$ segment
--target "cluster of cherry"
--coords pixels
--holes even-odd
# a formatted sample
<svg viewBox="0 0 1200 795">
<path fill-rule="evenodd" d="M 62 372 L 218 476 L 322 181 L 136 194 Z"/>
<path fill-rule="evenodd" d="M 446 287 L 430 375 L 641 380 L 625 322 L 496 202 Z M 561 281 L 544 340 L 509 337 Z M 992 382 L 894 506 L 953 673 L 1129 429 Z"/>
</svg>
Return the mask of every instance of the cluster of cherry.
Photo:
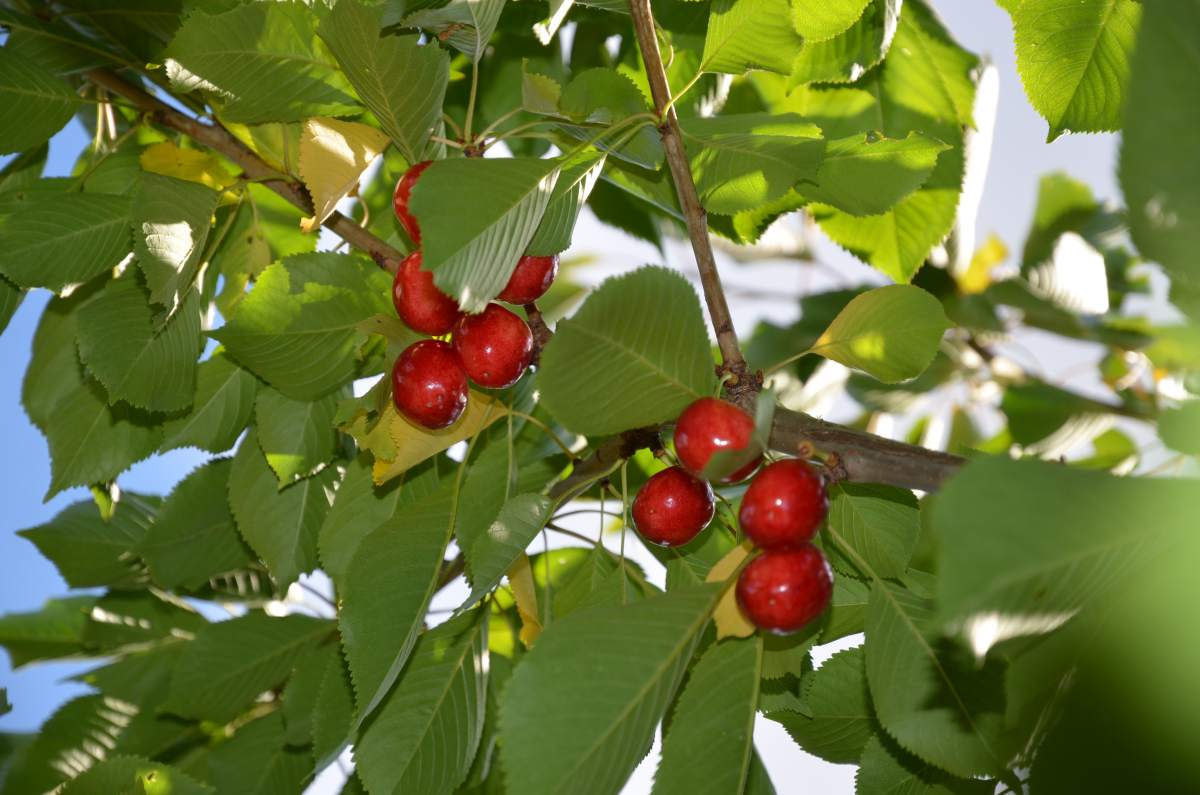
<svg viewBox="0 0 1200 795">
<path fill-rule="evenodd" d="M 821 551 L 810 543 L 827 512 L 828 500 L 823 478 L 807 461 L 786 458 L 767 465 L 753 478 L 742 499 L 738 520 L 744 534 L 763 551 L 740 572 L 735 593 L 742 612 L 756 627 L 783 635 L 801 629 L 824 611 L 832 595 L 832 572 Z M 713 398 L 703 398 L 690 404 L 677 420 L 674 437 L 676 453 L 682 465 L 670 467 L 652 476 L 639 491 L 631 507 L 636 530 L 649 541 L 666 547 L 689 543 L 711 522 L 716 507 L 710 483 L 699 477 L 715 452 L 748 450 L 755 430 L 752 418 L 730 403 Z M 743 481 L 757 470 L 762 460 L 760 454 L 719 482 L 727 484 Z"/>
<path fill-rule="evenodd" d="M 489 304 L 481 314 L 465 315 L 454 299 L 437 289 L 431 272 L 422 269 L 421 234 L 416 218 L 407 210 L 413 187 L 430 162 L 426 161 L 412 166 L 398 181 L 392 201 L 397 218 L 418 248 L 400 264 L 393 285 L 393 300 L 400 319 L 414 331 L 436 337 L 450 334 L 450 342 L 438 339 L 424 339 L 407 347 L 397 358 L 392 371 L 393 400 L 399 412 L 413 422 L 432 430 L 451 426 L 462 414 L 468 402 L 468 379 L 482 387 L 497 389 L 514 385 L 530 365 L 533 355 L 533 336 L 525 320 L 496 303 Z M 498 300 L 519 306 L 534 302 L 548 290 L 558 271 L 558 256 L 522 256 Z"/>
</svg>

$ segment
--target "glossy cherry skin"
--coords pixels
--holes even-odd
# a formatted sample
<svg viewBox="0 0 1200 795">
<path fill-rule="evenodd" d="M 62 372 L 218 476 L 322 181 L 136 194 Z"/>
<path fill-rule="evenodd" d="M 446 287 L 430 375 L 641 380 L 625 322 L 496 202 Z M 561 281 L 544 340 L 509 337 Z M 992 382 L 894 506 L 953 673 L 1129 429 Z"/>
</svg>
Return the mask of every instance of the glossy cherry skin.
<svg viewBox="0 0 1200 795">
<path fill-rule="evenodd" d="M 557 273 L 559 261 L 558 256 L 526 256 L 521 257 L 506 286 L 496 298 L 509 304 L 522 305 L 534 302 L 548 291 Z"/>
<path fill-rule="evenodd" d="M 672 467 L 654 474 L 640 489 L 633 502 L 632 513 L 636 530 L 648 541 L 666 547 L 683 545 L 692 540 L 713 518 L 715 507 L 714 495 L 709 484 L 679 467 Z"/>
<path fill-rule="evenodd" d="M 676 452 L 683 465 L 696 474 L 701 474 L 715 452 L 741 450 L 751 443 L 754 429 L 754 422 L 752 418 L 733 404 L 714 398 L 701 398 L 688 406 L 677 420 L 674 435 Z M 725 483 L 733 483 L 744 479 L 754 472 L 761 461 L 761 456 L 756 456 L 753 460 L 720 480 Z"/>
<path fill-rule="evenodd" d="M 736 586 L 736 598 L 743 613 L 756 627 L 777 634 L 789 634 L 802 628 L 822 613 L 830 601 L 833 585 L 832 572 L 822 553 L 809 543 L 797 547 L 765 551 L 747 565 L 740 574 Z"/>
<path fill-rule="evenodd" d="M 443 341 L 429 339 L 416 342 L 405 349 L 397 359 L 392 370 L 393 400 L 398 411 L 412 422 L 430 429 L 440 429 L 452 425 L 462 414 L 468 402 L 468 380 L 457 355 L 449 344 Z"/>
<path fill-rule="evenodd" d="M 465 315 L 453 329 L 452 343 L 469 378 L 481 386 L 492 388 L 504 388 L 516 383 L 531 363 L 533 351 L 533 337 L 528 325 L 519 316 L 493 302 L 479 315 Z"/>
<path fill-rule="evenodd" d="M 802 544 L 810 541 L 825 517 L 828 509 L 828 499 L 824 483 L 818 472 L 806 462 L 798 459 L 787 459 L 770 464 L 761 470 L 753 480 L 744 495 L 739 513 L 739 526 L 755 544 L 764 549 L 771 549 Z"/>
<path fill-rule="evenodd" d="M 394 305 L 401 320 L 414 331 L 431 335 L 442 335 L 450 332 L 462 315 L 456 302 L 436 287 L 432 273 L 422 268 L 422 254 L 417 250 L 403 260 L 394 278 L 392 291 Z"/>
<path fill-rule="evenodd" d="M 423 161 L 412 166 L 404 173 L 398 181 L 393 196 L 393 208 L 397 218 L 414 244 L 419 246 L 421 241 L 421 234 L 417 220 L 408 210 L 412 190 L 417 180 L 427 167 L 431 166 L 431 161 Z"/>
</svg>

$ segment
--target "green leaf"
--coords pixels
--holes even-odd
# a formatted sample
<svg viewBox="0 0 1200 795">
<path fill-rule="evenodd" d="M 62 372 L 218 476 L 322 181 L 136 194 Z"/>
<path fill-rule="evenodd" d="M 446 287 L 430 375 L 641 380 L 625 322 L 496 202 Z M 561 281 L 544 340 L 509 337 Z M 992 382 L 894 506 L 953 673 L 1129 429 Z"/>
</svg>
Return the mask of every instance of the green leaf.
<svg viewBox="0 0 1200 795">
<path fill-rule="evenodd" d="M 803 45 L 793 65 L 788 82 L 792 85 L 815 82 L 852 82 L 857 80 L 867 71 L 880 63 L 889 50 L 896 31 L 902 0 L 870 0 L 857 19 L 847 28 L 829 38 L 821 39 L 805 36 Z M 807 3 L 792 3 L 793 21 L 798 20 L 799 6 Z M 857 6 L 862 6 L 862 0 L 852 0 Z"/>
<path fill-rule="evenodd" d="M 808 42 L 818 42 L 830 39 L 843 33 L 862 17 L 871 0 L 793 0 L 791 7 L 791 16 L 794 29 Z"/>
<path fill-rule="evenodd" d="M 714 391 L 713 363 L 705 323 L 693 288 L 678 273 L 655 267 L 648 267 L 605 281 L 573 316 L 558 323 L 555 336 L 543 351 L 537 381 L 544 407 L 567 428 L 585 435 L 614 433 L 674 418 L 690 402 Z"/>
<path fill-rule="evenodd" d="M 903 138 L 893 139 L 870 133 L 829 141 L 814 185 L 802 185 L 797 188 L 805 197 L 834 207 L 852 215 L 872 215 L 886 212 L 925 183 L 934 169 L 940 153 L 950 148 L 947 144 L 915 131 Z"/>
<path fill-rule="evenodd" d="M 843 574 L 834 578 L 834 588 L 827 616 L 821 627 L 820 642 L 825 643 L 863 631 L 866 606 L 868 602 L 871 588 L 870 584 L 849 575 Z"/>
<path fill-rule="evenodd" d="M 862 371 L 885 383 L 893 383 L 916 377 L 924 371 L 932 361 L 944 332 L 950 325 L 939 301 L 924 290 L 908 285 L 890 285 L 865 292 L 852 299 L 842 310 L 809 351 Z"/>
<path fill-rule="evenodd" d="M 104 522 L 91 499 L 74 503 L 58 513 L 52 520 L 42 525 L 19 531 L 19 535 L 33 543 L 44 556 L 52 561 L 67 584 L 73 588 L 104 586 L 115 587 L 138 587 L 146 576 L 131 553 L 138 548 L 153 522 L 156 508 L 155 501 L 146 499 L 134 493 L 123 493 L 111 520 Z"/>
<path fill-rule="evenodd" d="M 264 561 L 278 586 L 283 590 L 303 574 L 317 568 L 317 533 L 328 511 L 336 485 L 338 474 L 335 468 L 328 468 L 281 489 L 275 475 L 254 438 L 247 435 L 233 459 L 229 483 L 229 502 L 238 530 L 246 541 Z"/>
<path fill-rule="evenodd" d="M 487 610 L 480 610 L 447 622 L 425 633 L 418 641 L 399 681 L 380 705 L 377 714 L 355 746 L 356 772 L 372 793 L 450 792 L 465 778 L 481 738 L 487 689 Z"/>
<path fill-rule="evenodd" d="M 257 612 L 206 626 L 185 649 L 171 677 L 169 695 L 163 710 L 186 717 L 207 719 L 223 723 L 233 719 L 262 692 L 281 683 L 290 672 L 298 656 L 308 653 L 335 630 L 331 622 L 294 614 L 275 619 Z"/>
<path fill-rule="evenodd" d="M 478 62 L 498 22 L 505 0 L 452 0 L 442 5 L 431 4 L 423 9 L 419 6 L 405 17 L 401 23 L 405 26 L 424 28 L 463 53 L 472 61 Z"/>
<path fill-rule="evenodd" d="M 5 330 L 22 301 L 26 291 L 14 285 L 5 278 L 0 277 L 0 335 Z"/>
<path fill-rule="evenodd" d="M 93 380 L 81 383 L 63 396 L 50 415 L 45 429 L 51 457 L 51 480 L 46 499 L 71 486 L 83 486 L 110 481 L 134 463 L 152 454 L 158 447 L 162 439 L 161 426 L 153 425 L 149 416 L 122 403 L 108 407 L 103 388 Z"/>
<path fill-rule="evenodd" d="M 328 669 L 333 665 L 340 665 L 341 652 L 338 644 L 330 643 L 319 648 L 316 652 L 298 659 L 282 693 L 282 712 L 287 744 L 294 746 L 307 746 L 311 744 L 314 727 L 313 723 L 316 704 L 320 694 L 320 686 Z"/>
<path fill-rule="evenodd" d="M 420 160 L 429 138 L 439 123 L 449 74 L 449 59 L 445 51 L 431 44 L 421 45 L 419 36 L 385 36 L 381 34 L 383 6 L 371 6 L 351 0 L 338 3 L 320 25 L 319 33 L 334 55 L 361 99 L 377 118 L 381 127 L 395 143 L 410 164 Z"/>
<path fill-rule="evenodd" d="M 753 729 L 756 713 L 763 656 L 763 640 L 756 635 L 745 639 L 729 638 L 711 645 L 697 661 L 676 704 L 663 741 L 661 761 L 655 776 L 653 791 L 655 795 L 702 792 L 739 794 L 745 791 L 753 757 Z M 704 754 L 696 754 L 697 749 L 705 749 Z"/>
<path fill-rule="evenodd" d="M 342 654 L 338 653 L 330 658 L 319 686 L 311 720 L 313 754 L 319 770 L 323 762 L 332 761 L 344 746 L 351 731 L 354 714 L 354 696 L 348 668 Z"/>
<path fill-rule="evenodd" d="M 72 656 L 82 651 L 83 631 L 87 615 L 95 601 L 94 596 L 76 596 L 54 599 L 48 599 L 39 610 L 26 613 L 11 613 L 0 617 L 0 643 L 8 652 L 11 664 L 15 668 L 33 661 Z"/>
<path fill-rule="evenodd" d="M 830 490 L 831 501 L 828 518 L 829 526 L 869 564 L 879 577 L 898 578 L 905 573 L 920 532 L 920 517 L 916 499 L 911 491 L 880 485 L 841 483 Z M 839 551 L 833 551 L 830 558 L 840 569 L 854 571 L 839 563 L 842 559 Z"/>
<path fill-rule="evenodd" d="M 100 761 L 75 778 L 70 780 L 60 791 L 64 795 L 210 795 L 216 791 L 206 784 L 202 784 L 174 768 L 142 758 L 127 756 L 117 756 Z"/>
<path fill-rule="evenodd" d="M 1158 430 L 1161 439 L 1171 449 L 1192 455 L 1200 455 L 1200 400 L 1191 400 L 1185 402 L 1178 407 L 1162 411 L 1159 416 Z"/>
<path fill-rule="evenodd" d="M 526 248 L 526 254 L 533 256 L 546 256 L 562 252 L 570 246 L 579 213 L 599 180 L 606 158 L 591 152 L 584 152 L 577 156 L 573 164 L 564 166 L 536 232 Z"/>
<path fill-rule="evenodd" d="M 78 344 L 80 357 L 90 373 L 104 386 L 110 403 L 125 402 L 136 408 L 152 412 L 177 412 L 190 406 L 196 389 L 197 360 L 202 348 L 200 295 L 193 292 L 164 324 L 156 323 L 156 315 L 134 269 L 128 269 L 120 278 L 109 281 L 102 290 L 80 308 L 78 315 Z"/>
<path fill-rule="evenodd" d="M 873 589 L 866 617 L 866 668 L 872 701 L 880 723 L 901 745 L 922 758 L 950 772 L 965 777 L 1002 772 L 1009 759 L 1004 743 L 1003 667 L 992 661 L 980 668 L 970 659 L 961 659 L 966 653 L 938 640 L 940 633 L 932 602 L 880 580 Z"/>
<path fill-rule="evenodd" d="M 1013 14 L 1017 64 L 1027 96 L 1034 107 L 1049 123 L 1048 142 L 1065 132 L 1089 132 L 1112 131 L 1120 128 L 1125 89 L 1129 79 L 1130 64 L 1141 16 L 1141 4 L 1132 0 L 1046 0 L 1042 2 L 1022 3 Z"/>
<path fill-rule="evenodd" d="M 160 509 L 157 519 L 147 531 L 138 548 L 138 554 L 147 562 L 153 581 L 165 588 L 198 589 L 214 577 L 243 569 L 254 563 L 254 557 L 237 532 L 229 507 L 227 493 L 232 467 L 231 459 L 213 460 L 198 468 L 177 484 Z"/>
<path fill-rule="evenodd" d="M 502 699 L 500 715 L 500 749 L 509 788 L 519 792 L 558 793 L 610 793 L 620 787 L 649 747 L 656 727 L 678 686 L 701 633 L 708 621 L 720 590 L 713 584 L 664 594 L 622 606 L 600 607 L 576 612 L 550 625 L 517 667 Z M 587 682 L 587 698 L 579 698 L 580 682 Z"/>
<path fill-rule="evenodd" d="M 229 738 L 216 747 L 208 759 L 209 781 L 216 787 L 216 791 L 249 795 L 273 795 L 304 790 L 304 782 L 313 771 L 313 761 L 307 749 L 289 744 L 283 714 L 277 711 L 259 718 L 241 727 Z"/>
<path fill-rule="evenodd" d="M 423 174 L 413 190 L 410 207 L 421 227 L 424 267 L 433 273 L 438 287 L 456 299 L 465 312 L 479 312 L 503 287 L 534 235 L 550 201 L 563 161 L 522 158 L 492 159 L 462 158 L 434 162 Z M 488 201 L 467 215 L 461 212 L 463 195 L 487 195 Z"/>
<path fill-rule="evenodd" d="M 150 591 L 128 591 L 124 592 L 111 592 L 100 598 L 91 609 L 84 627 L 83 640 L 89 648 L 107 652 L 168 639 L 191 636 L 209 623 L 183 602 L 161 597 Z"/>
<path fill-rule="evenodd" d="M 933 509 L 934 530 L 939 540 L 938 597 L 944 619 L 957 623 L 977 617 L 987 622 L 974 642 L 981 653 L 994 641 L 1010 635 L 1050 630 L 1092 599 L 1107 591 L 1171 533 L 1187 532 L 1189 518 L 1172 512 L 1169 507 L 1187 497 L 1194 484 L 1188 480 L 1138 479 L 1064 467 L 1056 463 L 984 457 L 967 465 L 940 493 Z M 1155 506 L 1155 522 L 1146 524 L 1146 506 Z"/>
<path fill-rule="evenodd" d="M 222 119 L 247 124 L 277 121 L 300 121 L 316 115 L 339 116 L 357 113 L 359 109 L 332 59 L 317 44 L 315 29 L 317 16 L 304 4 L 271 3 L 240 5 L 213 16 L 197 10 L 188 15 L 166 52 L 167 71 L 176 85 L 186 89 L 203 89 L 218 102 Z"/>
<path fill-rule="evenodd" d="M 1039 181 L 1038 194 L 1031 228 L 1023 248 L 1021 268 L 1024 275 L 1052 257 L 1054 245 L 1064 232 L 1081 230 L 1086 222 L 1096 214 L 1100 207 L 1089 186 L 1061 172 L 1054 172 L 1041 177 Z"/>
<path fill-rule="evenodd" d="M 50 427 L 49 423 L 52 413 L 64 397 L 84 382 L 83 370 L 78 360 L 76 344 L 78 315 L 75 310 L 88 296 L 87 290 L 80 290 L 65 298 L 52 297 L 43 311 L 32 341 L 32 353 L 22 384 L 21 404 L 32 423 L 45 434 Z"/>
<path fill-rule="evenodd" d="M 602 129 L 649 110 L 647 97 L 628 75 L 606 68 L 594 68 L 580 72 L 564 87 L 558 100 L 558 111 L 578 124 L 561 124 L 561 129 L 579 140 L 592 142 L 592 146 L 643 168 L 656 169 L 661 166 L 664 155 L 661 139 L 652 124 L 624 125 L 607 135 L 597 136 Z"/>
<path fill-rule="evenodd" d="M 856 762 L 874 731 L 875 721 L 867 686 L 863 648 L 857 647 L 837 652 L 815 671 L 804 678 L 805 701 L 811 714 L 806 716 L 789 710 L 770 712 L 768 716 L 782 725 L 795 742 L 813 755 L 832 763 L 847 764 Z"/>
<path fill-rule="evenodd" d="M 467 557 L 473 588 L 463 605 L 473 604 L 494 588 L 513 563 L 546 525 L 555 506 L 554 502 L 540 494 L 521 494 L 508 501 L 485 532 L 475 540 Z"/>
<path fill-rule="evenodd" d="M 995 791 L 995 782 L 955 778 L 903 751 L 885 735 L 877 733 L 868 739 L 858 761 L 859 769 L 855 777 L 857 795 L 989 795 Z"/>
<path fill-rule="evenodd" d="M 779 199 L 800 180 L 815 180 L 825 146 L 822 139 L 763 134 L 739 133 L 718 134 L 701 137 L 685 134 L 685 142 L 688 146 L 692 171 L 702 204 L 710 213 L 731 214 L 756 208 Z"/>
<path fill-rule="evenodd" d="M 48 154 L 48 144 L 44 144 L 29 149 L 8 160 L 0 169 L 0 192 L 17 191 L 35 186 L 41 177 L 45 168 Z M 4 12 L 0 12 L 0 18 L 2 18 Z"/>
<path fill-rule="evenodd" d="M 1194 158 L 1162 158 L 1164 142 L 1185 139 L 1200 126 L 1200 107 L 1192 101 L 1179 101 L 1190 92 L 1189 69 L 1180 65 L 1195 63 L 1194 43 L 1200 35 L 1200 5 L 1194 0 L 1171 2 L 1157 1 L 1145 3 L 1145 17 L 1139 36 L 1130 81 L 1120 153 L 1119 176 L 1128 211 L 1130 233 L 1141 255 L 1160 263 L 1174 279 L 1186 280 L 1193 285 L 1200 283 L 1200 268 L 1196 266 L 1195 254 L 1200 244 L 1200 163 Z"/>
<path fill-rule="evenodd" d="M 790 20 L 791 13 L 788 0 L 714 0 L 710 11 L 708 27 L 703 50 L 701 67 L 703 71 L 740 74 L 752 69 L 761 69 L 786 74 L 791 72 L 793 63 L 801 48 L 802 38 L 793 30 Z"/>
<path fill-rule="evenodd" d="M 929 119 L 961 125 L 971 125 L 975 88 L 971 73 L 978 65 L 979 59 L 959 46 L 941 24 L 934 12 L 921 0 L 905 1 L 896 35 L 882 74 L 882 87 L 887 99 L 880 100 L 896 114 L 891 118 L 885 118 L 884 132 L 894 137 L 902 134 L 897 126 L 905 132 L 918 128 Z"/>
<path fill-rule="evenodd" d="M 20 208 L 0 218 L 0 271 L 19 287 L 43 287 L 57 292 L 69 285 L 82 283 L 114 267 L 130 252 L 129 223 L 130 204 L 128 198 L 104 194 L 45 192 L 32 197 Z"/>
<path fill-rule="evenodd" d="M 134 250 L 140 268 L 145 275 L 152 301 L 173 311 L 192 289 L 220 195 L 216 191 L 196 182 L 143 172 L 130 212 Z"/>
<path fill-rule="evenodd" d="M 222 343 L 232 358 L 290 398 L 315 401 L 356 376 L 358 352 L 365 336 L 358 325 L 376 314 L 391 312 L 389 276 L 360 257 L 327 253 L 292 256 L 267 268 L 224 326 L 210 334 Z"/>
<path fill-rule="evenodd" d="M 295 401 L 269 387 L 258 392 L 255 407 L 255 421 L 258 444 L 279 481 L 281 487 L 312 474 L 330 461 L 337 450 L 337 436 L 333 424 L 338 402 L 338 394 L 332 393 L 316 401 Z"/>
<path fill-rule="evenodd" d="M 81 104 L 81 100 L 69 84 L 41 66 L 13 52 L 11 47 L 0 48 L 0 104 L 7 109 L 0 124 L 0 154 L 7 154 L 33 148 L 45 142 L 67 123 Z"/>
<path fill-rule="evenodd" d="M 196 372 L 196 387 L 190 403 L 191 410 L 183 415 L 169 420 L 163 425 L 164 438 L 158 452 L 185 447 L 193 447 L 213 453 L 220 453 L 230 449 L 251 419 L 258 383 L 250 373 L 234 364 L 224 352 L 218 351 L 210 358 L 200 363 Z"/>
</svg>

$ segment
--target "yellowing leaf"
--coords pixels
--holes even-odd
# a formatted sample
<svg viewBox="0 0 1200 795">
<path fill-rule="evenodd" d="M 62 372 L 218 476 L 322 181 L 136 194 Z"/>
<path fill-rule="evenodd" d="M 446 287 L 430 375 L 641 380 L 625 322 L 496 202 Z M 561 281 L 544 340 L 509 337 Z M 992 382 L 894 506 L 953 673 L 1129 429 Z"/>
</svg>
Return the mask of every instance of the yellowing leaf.
<svg viewBox="0 0 1200 795">
<path fill-rule="evenodd" d="M 148 147 L 140 154 L 139 161 L 143 170 L 162 175 L 198 183 L 216 190 L 221 190 L 230 186 L 236 181 L 235 177 L 225 170 L 218 157 L 210 153 L 192 149 L 184 149 L 169 141 L 164 141 Z"/>
<path fill-rule="evenodd" d="M 304 122 L 299 147 L 299 172 L 313 199 L 315 215 L 301 221 L 302 231 L 310 232 L 317 228 L 333 211 L 340 200 L 355 189 L 363 172 L 387 147 L 389 140 L 383 132 L 367 125 L 323 117 L 315 117 Z"/>
<path fill-rule="evenodd" d="M 503 403 L 483 393 L 470 391 L 467 406 L 459 420 L 448 428 L 434 431 L 414 425 L 400 415 L 390 401 L 385 407 L 378 424 L 370 433 L 374 434 L 387 433 L 395 447 L 395 457 L 389 461 L 377 456 L 373 469 L 373 478 L 377 485 L 396 477 L 417 464 L 447 449 L 455 443 L 471 437 L 507 414 L 507 410 Z"/>
<path fill-rule="evenodd" d="M 745 618 L 736 602 L 735 588 L 731 586 L 727 588 L 721 597 L 713 614 L 718 640 L 728 637 L 747 637 L 755 633 L 755 627 Z M 706 582 L 724 582 L 736 573 L 752 552 L 753 547 L 749 541 L 745 541 L 733 548 L 713 566 L 706 578 Z"/>
<path fill-rule="evenodd" d="M 542 625 L 538 615 L 537 593 L 528 554 L 522 553 L 508 570 L 509 582 L 522 623 L 522 627 L 519 637 L 526 647 L 531 647 L 542 631 Z"/>
<path fill-rule="evenodd" d="M 991 274 L 992 268 L 1006 259 L 1009 252 L 1002 240 L 997 236 L 993 234 L 974 253 L 966 271 L 958 277 L 959 286 L 964 294 L 976 294 L 984 291 L 992 283 Z"/>
</svg>

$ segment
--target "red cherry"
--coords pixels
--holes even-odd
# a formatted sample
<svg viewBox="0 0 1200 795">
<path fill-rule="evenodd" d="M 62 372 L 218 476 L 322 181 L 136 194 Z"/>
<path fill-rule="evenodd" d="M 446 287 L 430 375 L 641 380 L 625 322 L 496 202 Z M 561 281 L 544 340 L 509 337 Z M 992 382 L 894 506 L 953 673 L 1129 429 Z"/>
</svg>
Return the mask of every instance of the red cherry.
<svg viewBox="0 0 1200 795">
<path fill-rule="evenodd" d="M 808 543 L 798 547 L 763 552 L 740 573 L 736 586 L 736 598 L 745 616 L 757 627 L 778 634 L 787 634 L 799 630 L 823 612 L 830 600 L 832 592 L 832 572 L 821 551 Z"/>
<path fill-rule="evenodd" d="M 452 343 L 468 376 L 477 384 L 490 388 L 504 388 L 516 383 L 531 363 L 533 350 L 533 336 L 528 326 L 519 316 L 493 302 L 481 314 L 464 316 L 454 328 Z"/>
<path fill-rule="evenodd" d="M 824 482 L 816 470 L 803 460 L 788 459 L 769 464 L 755 477 L 744 495 L 739 513 L 739 521 L 742 531 L 761 548 L 770 549 L 801 544 L 810 541 L 828 511 L 828 500 Z"/>
<path fill-rule="evenodd" d="M 521 257 L 507 284 L 501 293 L 497 296 L 498 300 L 517 305 L 524 305 L 535 301 L 547 292 L 557 274 L 559 261 L 558 256 L 527 256 Z"/>
<path fill-rule="evenodd" d="M 684 466 L 698 474 L 702 473 L 714 452 L 743 450 L 751 442 L 755 424 L 752 418 L 733 404 L 714 398 L 701 398 L 688 406 L 677 420 L 674 436 L 676 452 Z M 720 480 L 725 483 L 733 483 L 744 479 L 754 472 L 761 460 L 761 455 Z"/>
<path fill-rule="evenodd" d="M 671 467 L 655 474 L 641 487 L 631 507 L 636 529 L 647 541 L 664 546 L 679 546 L 692 540 L 713 518 L 715 505 L 713 492 L 709 484 L 679 467 Z"/>
<path fill-rule="evenodd" d="M 399 316 L 406 325 L 417 332 L 433 335 L 441 335 L 449 332 L 462 315 L 456 302 L 436 287 L 432 273 L 422 268 L 422 255 L 419 250 L 408 255 L 402 262 L 393 281 L 393 301 Z"/>
<path fill-rule="evenodd" d="M 426 338 L 407 347 L 396 360 L 392 372 L 393 400 L 398 411 L 413 422 L 431 429 L 445 428 L 453 424 L 465 409 L 468 399 L 467 376 L 456 353 L 447 342 Z"/>
<path fill-rule="evenodd" d="M 393 196 L 393 207 L 397 218 L 414 244 L 420 245 L 421 235 L 417 219 L 407 210 L 412 190 L 419 176 L 431 165 L 431 161 L 423 161 L 412 166 L 404 173 L 398 181 Z"/>
</svg>

